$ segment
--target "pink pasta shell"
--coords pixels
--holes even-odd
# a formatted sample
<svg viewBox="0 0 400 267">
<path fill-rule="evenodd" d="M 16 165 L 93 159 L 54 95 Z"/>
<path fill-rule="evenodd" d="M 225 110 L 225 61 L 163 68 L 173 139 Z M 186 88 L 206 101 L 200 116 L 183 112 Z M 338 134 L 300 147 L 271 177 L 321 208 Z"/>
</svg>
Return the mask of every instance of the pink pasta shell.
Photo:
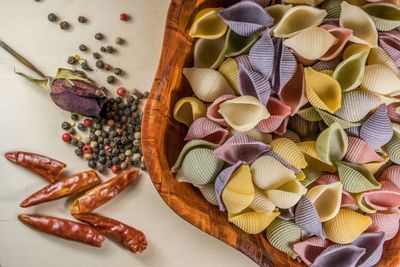
<svg viewBox="0 0 400 267">
<path fill-rule="evenodd" d="M 260 121 L 257 127 L 260 131 L 267 133 L 273 132 L 278 129 L 284 120 L 284 119 L 290 115 L 291 111 L 290 107 L 288 106 L 284 103 L 276 98 L 272 97 L 268 101 L 267 105 L 267 109 L 270 113 L 270 117 L 267 119 Z"/>
<path fill-rule="evenodd" d="M 319 237 L 313 237 L 304 241 L 294 244 L 293 248 L 295 251 L 306 265 L 311 265 L 314 261 L 331 243 L 327 240 L 325 240 Z"/>
<path fill-rule="evenodd" d="M 203 117 L 194 121 L 189 128 L 188 132 L 184 140 L 188 141 L 196 139 L 202 139 L 214 143 L 220 144 L 224 143 L 227 138 L 228 138 L 229 134 L 228 130 L 222 127 L 213 121 L 205 117 Z"/>
<path fill-rule="evenodd" d="M 298 64 L 295 74 L 293 76 L 289 81 L 283 88 L 279 96 L 280 100 L 288 106 L 290 107 L 291 111 L 291 115 L 295 114 L 300 108 L 308 102 L 305 93 L 304 69 L 302 65 Z"/>
<path fill-rule="evenodd" d="M 400 187 L 400 166 L 398 165 L 392 165 L 385 170 L 379 178 L 379 181 L 389 181 L 396 185 L 399 189 Z"/>
<path fill-rule="evenodd" d="M 223 95 L 219 97 L 207 108 L 207 110 L 206 117 L 215 122 L 223 127 L 228 127 L 228 124 L 222 116 L 218 111 L 220 107 L 221 104 L 228 100 L 235 98 L 235 96 L 233 95 Z"/>
<path fill-rule="evenodd" d="M 320 60 L 325 61 L 331 60 L 337 57 L 342 51 L 352 34 L 352 30 L 350 29 L 338 27 L 328 24 L 326 24 L 319 27 L 326 29 L 329 33 L 330 33 L 338 40 L 337 43 L 332 46 L 320 59 Z"/>
<path fill-rule="evenodd" d="M 397 213 L 379 213 L 371 214 L 370 216 L 372 220 L 372 224 L 369 228 L 368 231 L 373 232 L 384 232 L 385 234 L 385 240 L 389 240 L 394 238 L 397 234 L 399 230 L 399 224 L 400 214 L 396 212 Z"/>
<path fill-rule="evenodd" d="M 361 139 L 356 137 L 351 136 L 347 139 L 349 140 L 348 144 L 348 148 L 346 153 L 344 157 L 345 160 L 352 163 L 361 164 L 372 162 L 382 162 L 384 159 L 376 153 L 374 149 L 368 145 L 368 143 Z"/>
<path fill-rule="evenodd" d="M 387 210 L 394 209 L 400 207 L 400 189 L 395 185 L 389 181 L 381 181 L 381 188 L 372 190 L 367 192 L 363 193 L 364 200 L 369 206 L 377 210 Z"/>
</svg>

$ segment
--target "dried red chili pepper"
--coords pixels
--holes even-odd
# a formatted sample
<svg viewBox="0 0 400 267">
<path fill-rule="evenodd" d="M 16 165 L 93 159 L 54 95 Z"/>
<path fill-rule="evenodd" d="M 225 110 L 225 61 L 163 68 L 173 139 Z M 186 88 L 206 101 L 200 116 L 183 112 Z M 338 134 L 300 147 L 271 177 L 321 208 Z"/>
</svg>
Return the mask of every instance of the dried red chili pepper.
<svg viewBox="0 0 400 267">
<path fill-rule="evenodd" d="M 39 215 L 29 215 L 23 214 L 18 216 L 18 218 L 21 222 L 34 228 L 42 232 L 61 237 L 62 238 L 81 242 L 93 246 L 100 247 L 105 238 L 99 231 L 87 225 L 80 223 L 64 219 L 54 217 Z"/>
<path fill-rule="evenodd" d="M 136 181 L 138 176 L 139 170 L 135 168 L 124 172 L 111 179 L 106 182 L 99 185 L 93 188 L 88 191 L 82 196 L 76 199 L 72 204 L 70 209 L 72 214 L 80 214 L 89 213 L 100 206 L 107 202 L 117 195 L 125 189 L 131 184 Z"/>
<path fill-rule="evenodd" d="M 15 152 L 8 152 L 4 155 L 7 159 L 19 165 L 24 167 L 33 172 L 41 176 L 52 183 L 56 181 L 60 173 L 66 166 L 66 164 L 57 160 L 41 155 L 33 153 L 27 152 L 22 152 L 19 151 Z"/>
<path fill-rule="evenodd" d="M 140 253 L 144 251 L 147 247 L 147 243 L 145 235 L 140 231 L 119 221 L 106 217 L 96 214 L 90 213 L 92 214 L 78 214 L 74 215 L 77 219 L 90 225 L 101 232 L 102 234 L 111 236 L 129 250 L 134 253 Z"/>
<path fill-rule="evenodd" d="M 42 203 L 51 201 L 75 194 L 81 192 L 83 192 L 101 183 L 95 171 L 87 171 L 85 172 L 81 172 L 68 177 L 66 177 L 53 184 L 50 184 L 37 192 L 33 194 L 23 201 L 20 205 L 22 207 L 28 207 L 36 205 Z"/>
</svg>

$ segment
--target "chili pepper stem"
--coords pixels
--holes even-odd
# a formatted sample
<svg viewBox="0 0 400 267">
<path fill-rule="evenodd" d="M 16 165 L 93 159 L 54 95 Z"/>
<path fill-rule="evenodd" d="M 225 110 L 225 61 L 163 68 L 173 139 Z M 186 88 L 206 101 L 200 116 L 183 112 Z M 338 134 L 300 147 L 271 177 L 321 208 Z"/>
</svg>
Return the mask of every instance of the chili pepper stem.
<svg viewBox="0 0 400 267">
<path fill-rule="evenodd" d="M 33 71 L 37 74 L 42 78 L 44 79 L 48 79 L 49 77 L 44 74 L 39 70 L 31 63 L 25 58 L 9 46 L 4 42 L 0 40 L 0 46 L 13 56 L 24 65 Z"/>
</svg>

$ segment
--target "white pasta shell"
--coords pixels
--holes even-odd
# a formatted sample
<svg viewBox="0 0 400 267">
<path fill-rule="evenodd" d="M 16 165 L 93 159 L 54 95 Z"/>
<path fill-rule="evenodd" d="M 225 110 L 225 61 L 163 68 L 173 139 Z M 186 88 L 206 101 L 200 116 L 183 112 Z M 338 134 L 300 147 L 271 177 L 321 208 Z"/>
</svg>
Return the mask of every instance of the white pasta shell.
<svg viewBox="0 0 400 267">
<path fill-rule="evenodd" d="M 253 181 L 257 186 L 263 190 L 266 190 L 276 188 L 284 184 L 289 181 L 294 180 L 296 177 L 293 171 L 287 168 L 275 159 L 271 157 L 267 156 L 261 156 L 251 164 L 251 170 Z"/>
<path fill-rule="evenodd" d="M 398 92 L 400 91 L 400 80 L 397 76 L 391 69 L 391 68 L 386 65 L 380 64 L 372 64 L 374 65 L 369 65 L 365 67 L 365 72 L 364 77 L 361 84 L 361 88 L 369 91 L 376 94 L 386 95 Z"/>
<path fill-rule="evenodd" d="M 366 44 L 372 47 L 376 47 L 378 44 L 378 34 L 374 23 L 370 16 L 363 10 L 359 7 L 348 3 L 344 0 L 341 5 L 341 13 L 339 22 L 341 27 L 348 28 L 353 30 L 353 34 L 350 38 L 351 42 Z"/>
<path fill-rule="evenodd" d="M 240 94 L 240 90 L 238 76 L 239 68 L 237 62 L 232 58 L 227 58 L 221 65 L 218 70 L 224 77 L 236 94 L 238 95 Z"/>
<path fill-rule="evenodd" d="M 284 38 L 288 38 L 294 36 L 303 30 L 313 26 L 319 26 L 322 22 L 327 13 L 325 10 L 319 10 L 321 9 L 305 6 L 298 6 L 292 8 L 286 12 L 280 21 L 276 26 L 273 32 L 276 37 Z"/>
<path fill-rule="evenodd" d="M 339 182 L 335 182 L 335 183 L 319 185 L 313 187 L 307 192 L 307 197 L 315 207 L 322 223 L 335 217 L 339 211 L 341 204 L 342 195 L 342 191 L 343 185 Z"/>
<path fill-rule="evenodd" d="M 368 65 L 377 64 L 382 64 L 386 65 L 391 68 L 394 73 L 398 76 L 400 76 L 400 70 L 396 65 L 396 64 L 391 57 L 387 54 L 383 48 L 379 47 L 376 47 L 372 48 L 369 54 L 368 61 L 367 60 Z"/>
<path fill-rule="evenodd" d="M 212 102 L 220 96 L 226 94 L 234 94 L 232 89 L 222 75 L 217 71 L 212 69 L 194 68 L 184 68 L 183 73 L 188 80 L 190 84 L 195 95 L 201 100 L 207 102 Z"/>
<path fill-rule="evenodd" d="M 270 144 L 272 148 L 272 151 L 279 155 L 281 157 L 288 163 L 297 169 L 303 169 L 307 167 L 307 163 L 302 152 L 295 143 L 291 140 L 287 138 L 278 138 L 273 140 Z"/>
<path fill-rule="evenodd" d="M 228 214 L 229 221 L 241 229 L 245 232 L 251 234 L 257 234 L 261 232 L 267 228 L 273 220 L 279 216 L 280 212 L 275 212 L 268 214 L 261 212 L 246 212 L 239 214 Z"/>
<path fill-rule="evenodd" d="M 365 91 L 353 90 L 342 95 L 342 101 L 341 108 L 336 111 L 335 115 L 341 118 L 350 122 L 357 122 L 361 120 L 366 117 L 371 110 L 379 106 L 380 102 L 379 98 L 378 98 L 371 94 Z"/>
<path fill-rule="evenodd" d="M 271 201 L 279 208 L 286 209 L 293 207 L 308 190 L 303 186 L 299 180 L 295 179 L 290 181 L 275 189 L 266 190 L 266 194 Z"/>
<path fill-rule="evenodd" d="M 335 37 L 325 29 L 318 27 L 309 27 L 298 34 L 284 41 L 284 45 L 294 50 L 297 54 L 303 58 L 310 60 L 314 60 L 318 59 L 324 55 L 337 41 Z"/>
<path fill-rule="evenodd" d="M 202 185 L 198 186 L 199 189 L 204 198 L 211 204 L 217 206 L 218 206 L 218 201 L 216 196 L 214 183 L 209 183 L 211 184 Z"/>
<path fill-rule="evenodd" d="M 255 127 L 261 120 L 267 119 L 270 115 L 268 111 L 264 105 L 262 105 L 258 99 L 252 96 L 241 96 L 234 99 L 226 101 L 220 105 L 219 113 L 223 116 L 225 120 L 230 126 L 236 130 L 241 131 L 248 131 Z"/>
<path fill-rule="evenodd" d="M 257 188 L 255 190 L 255 194 L 254 199 L 250 206 L 250 208 L 257 212 L 262 212 L 267 214 L 271 214 L 275 209 L 275 205 L 274 204 L 262 191 Z"/>
<path fill-rule="evenodd" d="M 221 65 L 225 58 L 224 52 L 225 44 L 225 36 L 214 40 L 202 39 L 198 39 L 194 47 L 194 67 L 199 68 L 207 68 L 216 69 Z"/>
</svg>

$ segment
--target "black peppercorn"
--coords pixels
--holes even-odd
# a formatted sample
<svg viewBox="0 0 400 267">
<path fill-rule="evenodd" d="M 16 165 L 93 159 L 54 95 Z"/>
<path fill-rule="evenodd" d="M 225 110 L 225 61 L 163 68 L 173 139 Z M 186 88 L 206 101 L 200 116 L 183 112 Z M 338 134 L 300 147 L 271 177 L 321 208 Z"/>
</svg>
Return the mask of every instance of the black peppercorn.
<svg viewBox="0 0 400 267">
<path fill-rule="evenodd" d="M 93 57 L 97 60 L 101 58 L 101 55 L 97 52 L 93 52 Z"/>
<path fill-rule="evenodd" d="M 74 151 L 77 156 L 82 156 L 83 154 L 83 153 L 82 149 L 78 148 L 76 149 L 74 150 L 76 151 Z"/>
<path fill-rule="evenodd" d="M 71 127 L 70 123 L 69 123 L 65 121 L 64 121 L 61 126 L 63 128 L 61 129 L 67 130 L 71 128 Z"/>
<path fill-rule="evenodd" d="M 125 40 L 123 38 L 119 37 L 118 37 L 116 38 L 115 39 L 115 43 L 119 45 L 121 45 L 125 43 Z"/>
<path fill-rule="evenodd" d="M 74 65 L 79 61 L 73 56 L 69 56 L 67 62 L 69 64 Z"/>
<path fill-rule="evenodd" d="M 120 75 L 118 76 L 123 75 L 123 73 L 122 69 L 118 68 L 114 68 L 113 71 L 115 75 Z"/>
<path fill-rule="evenodd" d="M 79 50 L 82 51 L 87 51 L 87 49 L 88 49 L 86 45 L 82 44 L 79 46 Z"/>
<path fill-rule="evenodd" d="M 111 75 L 107 77 L 107 83 L 111 84 L 115 83 L 116 79 L 113 75 Z"/>
<path fill-rule="evenodd" d="M 76 130 L 74 128 L 70 128 L 68 131 L 71 135 L 75 135 L 76 134 Z"/>
<path fill-rule="evenodd" d="M 93 71 L 89 66 L 87 63 L 83 63 L 81 66 L 83 70 L 88 71 Z"/>
<path fill-rule="evenodd" d="M 100 173 L 104 173 L 106 171 L 106 167 L 104 165 L 101 165 L 97 166 L 97 171 Z"/>
<path fill-rule="evenodd" d="M 137 106 L 136 105 L 132 105 L 130 109 L 131 112 L 136 112 L 137 110 Z"/>
<path fill-rule="evenodd" d="M 111 161 L 113 165 L 119 164 L 120 163 L 120 159 L 117 157 L 113 157 Z"/>
<path fill-rule="evenodd" d="M 88 162 L 88 166 L 93 169 L 95 169 L 97 164 L 96 165 L 96 161 L 91 160 Z"/>
<path fill-rule="evenodd" d="M 106 48 L 105 47 L 101 47 L 100 50 L 100 51 L 104 53 L 105 51 L 106 53 Z"/>
<path fill-rule="evenodd" d="M 113 53 L 114 52 L 114 48 L 113 47 L 109 45 L 109 46 L 106 47 L 106 52 L 109 53 Z"/>
<path fill-rule="evenodd" d="M 78 148 L 83 148 L 84 144 L 83 142 L 79 141 L 77 145 Z"/>
<path fill-rule="evenodd" d="M 71 145 L 76 146 L 77 146 L 78 142 L 79 141 L 75 138 L 72 138 L 71 141 Z"/>
<path fill-rule="evenodd" d="M 115 100 L 116 103 L 118 104 L 122 103 L 123 99 L 120 97 L 116 97 Z"/>
<path fill-rule="evenodd" d="M 68 30 L 70 26 L 70 24 L 68 22 L 64 21 L 60 23 L 60 28 L 63 30 Z"/>
<path fill-rule="evenodd" d="M 87 22 L 87 18 L 83 16 L 79 16 L 78 18 L 78 22 L 83 24 Z"/>
<path fill-rule="evenodd" d="M 111 168 L 112 166 L 113 165 L 111 160 L 107 160 L 105 165 L 107 168 Z"/>
<path fill-rule="evenodd" d="M 80 131 L 85 131 L 86 130 L 86 126 L 82 123 L 79 123 L 78 126 L 77 126 Z"/>
<path fill-rule="evenodd" d="M 103 35 L 102 33 L 96 33 L 95 35 L 95 39 L 100 40 L 102 40 L 104 36 Z"/>
<path fill-rule="evenodd" d="M 58 18 L 54 13 L 49 13 L 48 16 L 48 20 L 51 22 L 55 22 L 59 19 Z"/>
<path fill-rule="evenodd" d="M 96 67 L 99 69 L 103 69 L 105 65 L 103 61 L 101 60 L 97 60 L 96 63 Z"/>
<path fill-rule="evenodd" d="M 148 98 L 149 94 L 148 90 L 147 92 L 146 90 L 143 94 L 143 98 Z"/>
<path fill-rule="evenodd" d="M 74 113 L 72 114 L 71 115 L 71 120 L 76 121 L 80 120 L 79 119 L 79 115 Z"/>
</svg>

